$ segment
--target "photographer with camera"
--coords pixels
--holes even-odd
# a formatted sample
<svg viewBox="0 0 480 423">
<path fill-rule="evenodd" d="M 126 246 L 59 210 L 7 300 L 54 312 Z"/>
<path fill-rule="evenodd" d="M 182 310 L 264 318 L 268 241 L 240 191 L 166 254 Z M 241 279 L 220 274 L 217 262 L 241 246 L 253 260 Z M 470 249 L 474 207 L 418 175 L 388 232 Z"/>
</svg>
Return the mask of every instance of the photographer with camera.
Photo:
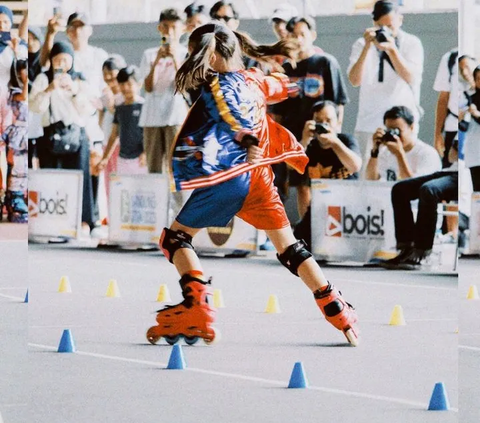
<svg viewBox="0 0 480 423">
<path fill-rule="evenodd" d="M 413 112 L 404 106 L 396 106 L 385 112 L 384 121 L 385 128 L 378 128 L 373 136 L 373 146 L 366 169 L 366 180 L 380 180 L 395 181 L 432 173 L 441 169 L 441 162 L 437 151 L 431 146 L 418 139 L 415 130 L 415 122 Z"/>
<path fill-rule="evenodd" d="M 374 27 L 366 29 L 364 35 L 353 44 L 349 67 L 347 72 L 349 80 L 354 87 L 360 87 L 359 107 L 355 131 L 355 138 L 359 141 L 363 157 L 367 157 L 371 147 L 372 136 L 376 129 L 381 123 L 384 112 L 395 105 L 402 105 L 412 109 L 417 123 L 420 116 L 420 88 L 422 80 L 424 53 L 421 41 L 415 36 L 407 33 L 402 30 L 403 17 L 399 11 L 398 5 L 390 1 L 376 1 L 372 15 L 373 15 Z"/>
<path fill-rule="evenodd" d="M 315 103 L 312 109 L 313 119 L 305 122 L 301 142 L 305 149 L 309 160 L 307 167 L 308 177 L 312 179 L 345 179 L 354 180 L 358 179 L 358 172 L 361 168 L 362 164 L 358 142 L 350 135 L 336 132 L 340 129 L 338 117 L 338 107 L 334 102 L 328 100 Z M 309 246 L 311 242 L 311 210 L 310 206 L 311 196 L 310 189 L 308 186 L 308 208 L 302 219 L 295 227 L 295 234 L 298 239 L 303 239 Z"/>
<path fill-rule="evenodd" d="M 393 186 L 391 195 L 394 214 L 396 245 L 399 254 L 394 258 L 383 262 L 381 266 L 388 269 L 415 270 L 421 270 L 423 262 L 431 253 L 434 241 L 438 214 L 437 205 L 443 201 L 458 201 L 458 139 L 454 139 L 450 150 L 448 159 L 452 166 L 437 172 L 399 182 Z M 418 213 L 415 221 L 411 205 L 411 201 L 418 199 Z"/>
</svg>

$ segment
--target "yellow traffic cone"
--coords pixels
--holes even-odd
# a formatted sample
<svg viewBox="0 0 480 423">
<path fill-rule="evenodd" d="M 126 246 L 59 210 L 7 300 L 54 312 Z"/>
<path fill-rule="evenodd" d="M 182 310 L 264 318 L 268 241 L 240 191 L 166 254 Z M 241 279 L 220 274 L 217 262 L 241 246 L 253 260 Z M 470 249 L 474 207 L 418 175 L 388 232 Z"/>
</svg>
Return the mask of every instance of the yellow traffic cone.
<svg viewBox="0 0 480 423">
<path fill-rule="evenodd" d="M 467 299 L 472 300 L 478 300 L 479 298 L 478 290 L 476 285 L 471 285 L 469 288 L 468 294 L 467 295 Z"/>
<path fill-rule="evenodd" d="M 59 287 L 58 292 L 61 293 L 70 293 L 72 292 L 69 280 L 67 276 L 62 276 L 61 278 Z"/>
<path fill-rule="evenodd" d="M 403 310 L 401 306 L 400 305 L 396 305 L 393 310 L 390 321 L 389 325 L 398 326 L 402 326 L 406 325 L 405 318 L 404 320 Z"/>
<path fill-rule="evenodd" d="M 455 334 L 459 334 L 459 329 L 458 327 L 455 331 Z"/>
<path fill-rule="evenodd" d="M 220 289 L 215 289 L 213 295 L 213 299 L 214 307 L 217 308 L 225 308 L 225 306 L 223 297 L 222 293 Z"/>
<path fill-rule="evenodd" d="M 270 295 L 268 301 L 265 311 L 265 313 L 269 313 L 271 314 L 276 313 L 280 313 L 281 312 L 277 296 L 275 295 Z"/>
<path fill-rule="evenodd" d="M 117 281 L 113 279 L 109 281 L 109 284 L 107 289 L 106 296 L 107 297 L 113 298 L 120 297 L 120 294 L 117 282 Z"/>
<path fill-rule="evenodd" d="M 170 295 L 167 285 L 164 284 L 160 286 L 159 292 L 157 298 L 156 302 L 170 302 L 172 301 Z"/>
</svg>

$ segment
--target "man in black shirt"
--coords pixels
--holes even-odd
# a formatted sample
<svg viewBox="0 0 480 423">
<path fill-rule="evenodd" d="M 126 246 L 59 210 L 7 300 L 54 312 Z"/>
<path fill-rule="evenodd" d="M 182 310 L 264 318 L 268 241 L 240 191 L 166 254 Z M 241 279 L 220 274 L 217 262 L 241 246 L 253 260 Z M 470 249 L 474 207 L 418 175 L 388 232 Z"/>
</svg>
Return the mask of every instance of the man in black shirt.
<svg viewBox="0 0 480 423">
<path fill-rule="evenodd" d="M 312 109 L 313 119 L 305 122 L 301 140 L 301 144 L 305 147 L 309 162 L 307 167 L 308 177 L 314 179 L 358 179 L 358 172 L 361 168 L 362 164 L 358 142 L 351 135 L 339 133 L 338 110 L 338 105 L 328 100 L 315 103 Z M 307 211 L 295 228 L 295 236 L 299 239 L 304 239 L 307 244 L 311 245 L 311 213 L 310 204 L 311 198 L 310 189 L 308 186 Z"/>
<path fill-rule="evenodd" d="M 317 36 L 315 22 L 311 17 L 295 17 L 288 22 L 287 29 L 292 37 L 298 40 L 300 45 L 296 67 L 287 62 L 283 65 L 286 75 L 300 87 L 297 95 L 275 106 L 273 111 L 275 115 L 280 116 L 281 123 L 291 131 L 300 140 L 302 136 L 303 129 L 306 121 L 310 119 L 312 107 L 317 101 L 329 100 L 338 105 L 338 118 L 340 127 L 343 119 L 343 107 L 348 101 L 346 86 L 337 60 L 329 54 L 317 54 L 313 44 Z M 300 217 L 304 216 L 309 204 L 309 195 L 308 176 L 299 174 L 292 170 L 289 177 L 289 185 L 297 188 L 297 204 Z"/>
</svg>

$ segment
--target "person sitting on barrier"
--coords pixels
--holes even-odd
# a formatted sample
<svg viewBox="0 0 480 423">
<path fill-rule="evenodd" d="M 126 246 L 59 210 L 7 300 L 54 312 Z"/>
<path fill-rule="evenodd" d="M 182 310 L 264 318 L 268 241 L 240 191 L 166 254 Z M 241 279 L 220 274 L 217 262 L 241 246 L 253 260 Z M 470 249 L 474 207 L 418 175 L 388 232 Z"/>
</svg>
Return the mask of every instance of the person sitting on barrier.
<svg viewBox="0 0 480 423">
<path fill-rule="evenodd" d="M 443 201 L 458 201 L 458 140 L 454 139 L 448 158 L 452 166 L 441 171 L 399 182 L 392 187 L 392 203 L 393 207 L 397 248 L 401 252 L 394 258 L 386 261 L 380 266 L 390 269 L 415 270 L 421 269 L 424 260 L 431 254 L 434 240 L 437 222 L 437 205 Z M 418 199 L 418 212 L 416 222 L 411 207 L 411 201 Z"/>
<path fill-rule="evenodd" d="M 115 111 L 112 129 L 107 146 L 104 152 L 103 157 L 97 166 L 97 171 L 101 172 L 106 166 L 118 143 L 120 144 L 120 149 L 117 166 L 117 173 L 131 175 L 136 174 L 147 174 L 146 159 L 143 147 L 143 133 L 142 129 L 139 125 L 139 120 L 144 100 L 139 94 L 140 88 L 138 70 L 133 66 L 129 66 L 119 71 L 116 78 L 119 84 L 121 93 L 124 99 L 123 103 L 115 107 Z"/>
<path fill-rule="evenodd" d="M 178 190 L 195 189 L 171 226 L 163 230 L 159 244 L 167 259 L 174 264 L 181 277 L 180 282 L 184 298 L 183 303 L 157 311 L 157 325 L 148 330 L 146 339 L 155 344 L 163 335 L 171 345 L 183 335 L 188 343 L 195 343 L 200 336 L 209 343 L 216 339 L 216 332 L 212 325 L 215 319 L 215 311 L 210 305 L 210 280 L 206 279 L 201 265 L 192 245 L 193 238 L 201 229 L 212 226 L 226 226 L 235 215 L 258 229 L 265 230 L 278 252 L 279 261 L 295 275 L 300 277 L 312 292 L 318 306 L 329 322 L 344 333 L 351 344 L 356 345 L 358 341 L 357 314 L 328 281 L 304 243 L 295 239 L 283 205 L 273 184 L 273 173 L 269 164 L 285 161 L 299 171 L 304 171 L 308 160 L 302 147 L 292 134 L 268 116 L 266 112 L 266 104 L 285 100 L 295 87 L 284 74 L 266 76 L 258 69 L 244 70 L 242 52 L 264 62 L 278 53 L 291 58 L 297 43 L 293 40 L 281 41 L 272 46 L 257 45 L 248 36 L 233 32 L 223 24 L 211 23 L 198 28 L 192 34 L 189 41 L 190 56 L 176 74 L 176 88 L 180 93 L 192 88 L 201 88 L 201 94 L 179 133 L 173 152 L 172 165 L 174 188 Z"/>
<path fill-rule="evenodd" d="M 418 139 L 416 135 L 414 117 L 412 111 L 404 106 L 395 106 L 386 112 L 384 116 L 385 128 L 378 128 L 373 137 L 373 146 L 366 170 L 366 180 L 372 180 L 395 181 L 428 174 L 441 170 L 441 162 L 438 153 L 433 147 Z"/>
<path fill-rule="evenodd" d="M 315 103 L 312 109 L 313 119 L 306 122 L 304 128 L 301 143 L 306 149 L 306 153 L 309 159 L 308 168 L 308 175 L 310 179 L 348 179 L 357 180 L 362 164 L 362 160 L 360 156 L 360 148 L 356 139 L 349 134 L 337 133 L 338 127 L 338 105 L 328 100 Z M 297 238 L 305 240 L 307 246 L 311 247 L 311 207 L 310 205 L 300 222 L 296 224 L 294 233 Z M 309 190 L 309 205 L 311 200 L 311 194 Z"/>
</svg>

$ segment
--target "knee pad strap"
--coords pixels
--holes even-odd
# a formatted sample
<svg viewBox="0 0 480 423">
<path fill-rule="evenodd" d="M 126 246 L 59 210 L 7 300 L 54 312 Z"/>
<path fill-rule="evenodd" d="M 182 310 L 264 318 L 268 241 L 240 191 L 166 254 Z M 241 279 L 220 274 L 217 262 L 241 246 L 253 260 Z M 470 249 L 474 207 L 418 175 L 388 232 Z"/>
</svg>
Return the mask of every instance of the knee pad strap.
<svg viewBox="0 0 480 423">
<path fill-rule="evenodd" d="M 298 276 L 298 267 L 306 260 L 313 256 L 306 248 L 306 244 L 303 240 L 299 240 L 294 244 L 290 245 L 283 254 L 277 254 L 278 260 L 294 275 Z"/>
<path fill-rule="evenodd" d="M 166 258 L 173 264 L 173 258 L 175 253 L 178 249 L 185 248 L 194 250 L 192 243 L 192 237 L 185 232 L 180 230 L 174 231 L 164 227 L 159 243 L 162 250 Z"/>
</svg>

